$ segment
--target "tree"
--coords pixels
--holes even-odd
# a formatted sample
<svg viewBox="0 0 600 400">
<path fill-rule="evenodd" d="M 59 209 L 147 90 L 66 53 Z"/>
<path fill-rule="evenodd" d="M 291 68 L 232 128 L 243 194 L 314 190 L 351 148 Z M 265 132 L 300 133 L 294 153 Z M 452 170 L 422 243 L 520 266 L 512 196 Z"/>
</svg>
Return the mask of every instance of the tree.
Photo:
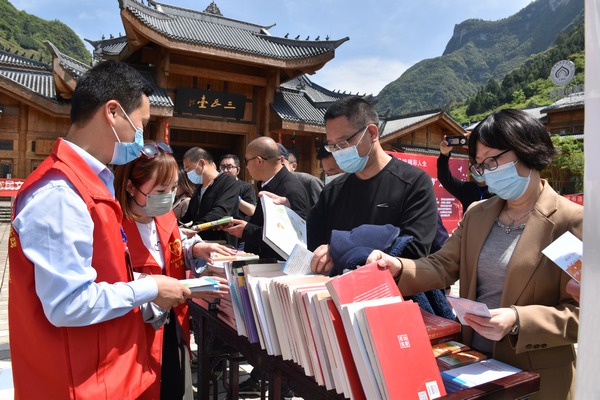
<svg viewBox="0 0 600 400">
<path fill-rule="evenodd" d="M 551 165 L 545 170 L 543 175 L 546 176 L 552 187 L 561 193 L 578 193 L 583 192 L 584 156 L 583 147 L 583 143 L 571 136 L 561 136 L 555 135 L 550 138 L 558 152 Z"/>
</svg>

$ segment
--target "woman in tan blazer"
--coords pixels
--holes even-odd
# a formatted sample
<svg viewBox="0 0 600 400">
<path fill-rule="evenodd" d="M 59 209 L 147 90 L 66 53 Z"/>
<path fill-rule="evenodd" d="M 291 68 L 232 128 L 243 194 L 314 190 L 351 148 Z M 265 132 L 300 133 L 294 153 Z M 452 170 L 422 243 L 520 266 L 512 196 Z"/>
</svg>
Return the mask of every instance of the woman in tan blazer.
<svg viewBox="0 0 600 400">
<path fill-rule="evenodd" d="M 379 260 L 380 265 L 389 267 L 403 295 L 408 295 L 437 288 L 446 288 L 460 279 L 460 297 L 487 303 L 492 315 L 491 319 L 470 315 L 465 318 L 470 325 L 463 327 L 463 342 L 499 360 L 522 369 L 538 372 L 541 378 L 541 388 L 535 399 L 570 399 L 574 388 L 575 366 L 574 344 L 578 341 L 579 305 L 566 290 L 570 277 L 542 254 L 542 250 L 566 231 L 571 231 L 578 239 L 582 237 L 583 208 L 558 194 L 540 176 L 540 171 L 549 165 L 555 151 L 549 136 L 544 127 L 538 120 L 519 110 L 502 110 L 490 115 L 475 128 L 469 139 L 469 153 L 475 163 L 471 165 L 471 172 L 485 180 L 495 197 L 472 205 L 442 249 L 427 257 L 416 260 L 394 258 L 379 251 L 374 251 L 366 262 Z"/>
</svg>

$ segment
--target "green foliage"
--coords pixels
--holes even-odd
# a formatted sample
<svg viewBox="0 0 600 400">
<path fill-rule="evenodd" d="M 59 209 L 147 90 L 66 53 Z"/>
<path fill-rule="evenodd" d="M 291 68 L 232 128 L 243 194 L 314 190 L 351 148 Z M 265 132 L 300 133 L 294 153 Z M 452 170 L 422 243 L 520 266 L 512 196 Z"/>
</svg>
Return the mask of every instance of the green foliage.
<svg viewBox="0 0 600 400">
<path fill-rule="evenodd" d="M 457 25 L 442 57 L 421 61 L 410 68 L 400 77 L 386 86 L 377 96 L 379 113 L 391 108 L 392 116 L 438 108 L 449 109 L 458 106 L 471 96 L 477 99 L 477 104 L 463 104 L 470 107 L 465 116 L 471 119 L 476 115 L 505 104 L 532 104 L 540 99 L 538 92 L 525 90 L 528 84 L 542 78 L 546 79 L 553 64 L 557 61 L 571 55 L 580 72 L 583 67 L 583 60 L 577 51 L 583 50 L 583 0 L 574 0 L 553 5 L 551 0 L 540 0 L 533 2 L 518 13 L 508 18 L 498 21 L 468 20 Z M 561 50 L 546 54 L 547 49 L 554 44 Z M 520 96 L 512 98 L 519 89 L 525 94 L 525 99 Z M 550 104 L 549 97 L 545 101 L 536 105 Z M 580 29 L 579 35 L 570 35 L 576 29 Z M 485 89 L 487 85 L 493 85 L 490 90 Z M 528 68 L 518 68 L 527 63 Z"/>
<path fill-rule="evenodd" d="M 575 139 L 571 136 L 560 136 L 556 135 L 551 137 L 553 143 L 558 152 L 550 167 L 542 172 L 542 176 L 546 177 L 553 188 L 562 193 L 578 193 L 583 192 L 584 164 L 584 159 L 583 142 Z"/>
<path fill-rule="evenodd" d="M 91 55 L 81 40 L 73 30 L 58 20 L 47 21 L 22 11 L 18 11 L 8 0 L 0 0 L 0 47 L 28 57 L 47 62 L 51 61 L 51 55 L 42 41 L 47 40 L 52 42 L 61 52 L 85 63 L 90 63 Z"/>
</svg>

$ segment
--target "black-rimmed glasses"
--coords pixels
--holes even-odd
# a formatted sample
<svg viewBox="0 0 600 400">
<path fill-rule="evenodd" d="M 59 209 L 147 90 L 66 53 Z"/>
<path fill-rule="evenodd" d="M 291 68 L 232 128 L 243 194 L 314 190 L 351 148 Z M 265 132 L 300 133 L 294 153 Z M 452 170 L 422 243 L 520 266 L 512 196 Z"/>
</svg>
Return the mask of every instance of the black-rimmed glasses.
<svg viewBox="0 0 600 400">
<path fill-rule="evenodd" d="M 149 159 L 155 158 L 159 153 L 161 151 L 168 154 L 174 154 L 172 149 L 166 142 L 161 141 L 154 143 L 148 143 L 144 145 L 141 151 L 142 155 Z"/>
<path fill-rule="evenodd" d="M 227 171 L 232 170 L 240 167 L 237 166 L 232 164 L 221 164 L 219 167 L 220 170 L 223 171 Z"/>
<path fill-rule="evenodd" d="M 481 163 L 477 164 L 475 163 L 470 165 L 469 168 L 472 173 L 478 176 L 483 176 L 485 171 L 493 171 L 497 169 L 499 165 L 497 159 L 504 154 L 510 151 L 509 149 L 498 154 L 498 155 L 485 158 Z"/>
<path fill-rule="evenodd" d="M 337 143 L 333 144 L 325 144 L 324 146 L 325 150 L 331 153 L 332 153 L 338 150 L 342 150 L 351 146 L 349 142 L 356 136 L 360 133 L 361 133 L 362 131 L 363 135 L 367 128 L 370 124 L 367 124 L 358 130 L 345 140 L 343 140 Z"/>
<path fill-rule="evenodd" d="M 252 157 L 248 159 L 244 159 L 246 164 L 247 164 L 251 161 L 257 158 L 260 158 L 264 160 L 268 160 L 270 159 L 259 155 Z"/>
</svg>

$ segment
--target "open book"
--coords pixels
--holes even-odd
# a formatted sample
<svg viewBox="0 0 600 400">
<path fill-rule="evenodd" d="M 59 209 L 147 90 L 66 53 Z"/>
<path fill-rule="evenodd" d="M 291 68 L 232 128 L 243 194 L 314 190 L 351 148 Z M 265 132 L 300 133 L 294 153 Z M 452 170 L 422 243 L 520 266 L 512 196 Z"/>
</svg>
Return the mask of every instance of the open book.
<svg viewBox="0 0 600 400">
<path fill-rule="evenodd" d="M 308 247 L 307 246 L 306 222 L 298 214 L 288 207 L 281 205 L 275 204 L 271 198 L 267 196 L 261 196 L 261 202 L 264 214 L 263 241 L 279 254 L 283 259 L 287 260 L 291 254 L 296 244 L 304 248 Z"/>
</svg>

